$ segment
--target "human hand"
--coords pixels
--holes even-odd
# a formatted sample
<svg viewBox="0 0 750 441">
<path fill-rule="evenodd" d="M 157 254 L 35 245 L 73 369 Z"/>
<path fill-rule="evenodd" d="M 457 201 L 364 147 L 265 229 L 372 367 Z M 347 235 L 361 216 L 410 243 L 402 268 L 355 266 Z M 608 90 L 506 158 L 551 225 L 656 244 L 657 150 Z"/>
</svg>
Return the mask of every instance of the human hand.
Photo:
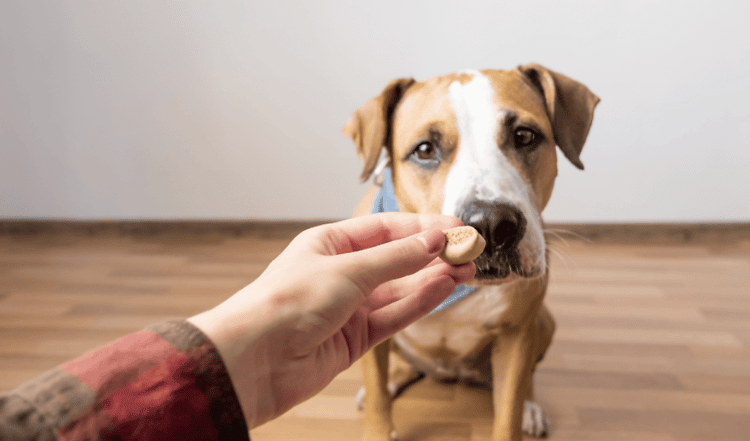
<svg viewBox="0 0 750 441">
<path fill-rule="evenodd" d="M 355 218 L 306 230 L 297 236 L 269 266 L 259 278 L 217 307 L 188 319 L 212 340 L 225 362 L 250 428 L 276 417 L 320 391 L 340 372 L 347 368 L 373 346 L 432 310 L 454 290 L 455 286 L 474 277 L 474 263 L 452 266 L 437 258 L 446 243 L 442 230 L 461 225 L 460 220 L 450 216 L 389 213 Z"/>
</svg>

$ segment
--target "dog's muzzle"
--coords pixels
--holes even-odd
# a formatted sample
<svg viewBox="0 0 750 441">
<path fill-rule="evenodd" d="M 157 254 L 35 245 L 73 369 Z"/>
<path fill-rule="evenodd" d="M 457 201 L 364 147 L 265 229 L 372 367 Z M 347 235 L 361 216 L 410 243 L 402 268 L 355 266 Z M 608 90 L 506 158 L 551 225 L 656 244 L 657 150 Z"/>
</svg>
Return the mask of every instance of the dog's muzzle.
<svg viewBox="0 0 750 441">
<path fill-rule="evenodd" d="M 509 202 L 491 202 L 475 200 L 466 203 L 458 216 L 465 224 L 475 227 L 485 239 L 487 244 L 482 254 L 474 260 L 477 270 L 475 278 L 479 280 L 486 280 L 503 279 L 513 274 L 523 275 L 519 245 L 526 231 L 526 219 L 520 210 Z"/>
</svg>

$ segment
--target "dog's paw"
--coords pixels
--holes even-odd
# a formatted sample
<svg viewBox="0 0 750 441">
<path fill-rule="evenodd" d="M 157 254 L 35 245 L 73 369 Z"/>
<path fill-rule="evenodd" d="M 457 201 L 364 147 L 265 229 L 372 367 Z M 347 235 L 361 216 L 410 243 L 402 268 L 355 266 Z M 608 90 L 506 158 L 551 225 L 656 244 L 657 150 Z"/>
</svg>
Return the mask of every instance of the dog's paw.
<svg viewBox="0 0 750 441">
<path fill-rule="evenodd" d="M 357 410 L 363 411 L 365 407 L 365 400 L 366 390 L 364 386 L 362 386 L 357 393 L 355 397 L 355 401 Z M 387 386 L 390 395 L 392 399 L 399 393 L 399 386 L 394 382 L 389 382 Z"/>
<path fill-rule="evenodd" d="M 363 434 L 362 441 L 399 441 L 397 432 L 393 427 L 391 423 L 386 421 L 376 421 L 373 423 L 365 423 L 363 430 Z"/>
<path fill-rule="evenodd" d="M 523 424 L 522 428 L 524 433 L 529 436 L 539 438 L 546 437 L 548 434 L 548 429 L 549 427 L 548 420 L 544 411 L 538 404 L 532 401 L 526 400 L 524 403 Z"/>
<path fill-rule="evenodd" d="M 399 441 L 397 437 L 396 431 L 392 431 L 389 435 L 377 435 L 366 433 L 363 436 L 362 441 Z"/>
<path fill-rule="evenodd" d="M 364 410 L 365 396 L 366 391 L 364 386 L 362 386 L 357 393 L 355 397 L 355 399 L 356 407 L 358 411 L 362 411 Z"/>
</svg>

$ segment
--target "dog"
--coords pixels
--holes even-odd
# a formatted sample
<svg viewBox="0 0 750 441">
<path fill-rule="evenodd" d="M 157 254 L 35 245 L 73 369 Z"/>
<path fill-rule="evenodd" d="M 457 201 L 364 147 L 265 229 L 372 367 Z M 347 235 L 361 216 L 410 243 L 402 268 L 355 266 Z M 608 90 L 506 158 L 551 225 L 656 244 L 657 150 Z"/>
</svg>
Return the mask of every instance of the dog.
<svg viewBox="0 0 750 441">
<path fill-rule="evenodd" d="M 405 77 L 390 82 L 380 94 L 355 111 L 342 132 L 353 140 L 363 167 L 361 181 L 366 182 L 374 173 L 382 180 L 384 174 L 401 212 L 438 213 L 455 216 L 478 230 L 488 244 L 475 262 L 477 272 L 467 295 L 439 308 L 370 350 L 362 359 L 364 382 L 364 440 L 390 440 L 396 436 L 391 417 L 391 402 L 403 387 L 425 375 L 441 380 L 491 386 L 494 406 L 493 440 L 522 440 L 523 432 L 536 437 L 547 435 L 547 420 L 540 406 L 533 402 L 532 390 L 533 372 L 552 341 L 556 322 L 543 302 L 549 278 L 547 248 L 541 214 L 550 199 L 557 174 L 557 147 L 572 164 L 583 170 L 580 155 L 590 129 L 599 98 L 583 84 L 535 63 L 508 70 L 468 71 L 430 78 L 420 82 Z M 376 198 L 382 199 L 383 184 L 373 186 L 355 210 L 355 216 L 369 214 Z M 409 367 L 389 374 L 389 358 L 392 351 Z M 387 174 L 378 167 L 382 149 L 387 153 Z"/>
</svg>

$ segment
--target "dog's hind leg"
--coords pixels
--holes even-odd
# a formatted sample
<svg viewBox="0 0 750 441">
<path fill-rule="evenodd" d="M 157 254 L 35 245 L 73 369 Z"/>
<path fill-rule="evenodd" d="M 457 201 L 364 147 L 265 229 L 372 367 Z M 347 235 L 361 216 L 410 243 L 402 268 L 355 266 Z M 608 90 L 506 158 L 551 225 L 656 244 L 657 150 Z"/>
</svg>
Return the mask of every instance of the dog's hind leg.
<svg viewBox="0 0 750 441">
<path fill-rule="evenodd" d="M 537 359 L 535 364 L 538 364 L 543 358 L 551 343 L 556 327 L 554 319 L 546 305 L 542 304 L 537 317 L 535 338 Z"/>
</svg>

